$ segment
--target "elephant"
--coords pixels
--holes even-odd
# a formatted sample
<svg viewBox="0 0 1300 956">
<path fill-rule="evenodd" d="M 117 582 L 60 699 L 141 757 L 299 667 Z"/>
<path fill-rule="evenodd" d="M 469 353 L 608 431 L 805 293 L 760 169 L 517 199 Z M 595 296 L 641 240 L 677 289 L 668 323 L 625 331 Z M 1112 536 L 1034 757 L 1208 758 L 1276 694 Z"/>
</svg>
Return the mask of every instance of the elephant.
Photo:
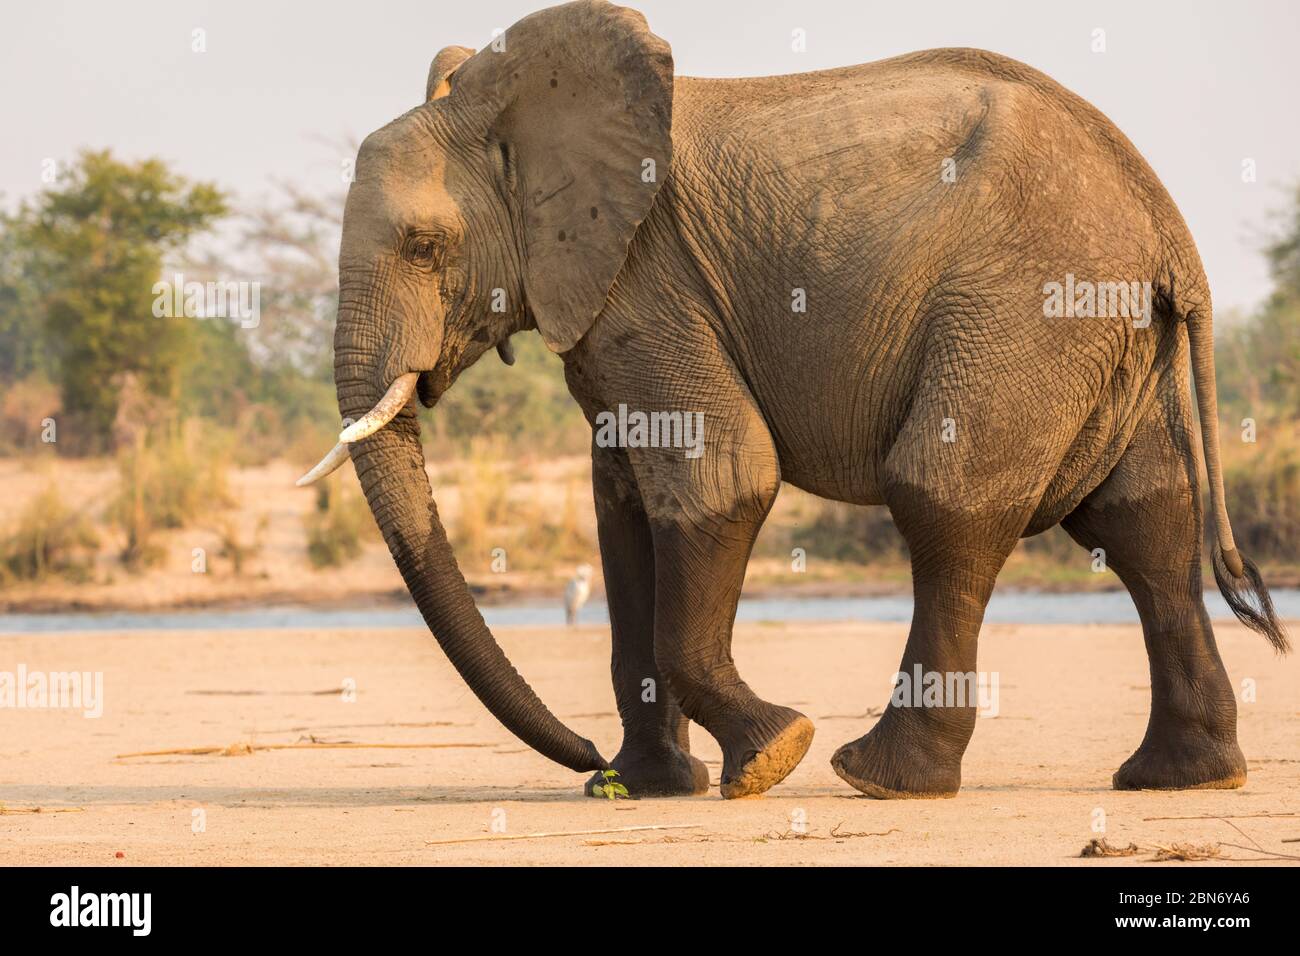
<svg viewBox="0 0 1300 956">
<path fill-rule="evenodd" d="M 635 10 L 581 0 L 529 14 L 481 50 L 449 46 L 433 58 L 422 103 L 363 140 L 343 213 L 334 373 L 343 428 L 338 445 L 300 483 L 313 482 L 350 458 L 381 533 L 427 625 L 465 682 L 500 723 L 543 755 L 577 772 L 616 770 L 633 796 L 698 796 L 711 785 L 704 764 L 689 752 L 688 721 L 702 726 L 722 748 L 721 796 L 759 795 L 785 778 L 807 753 L 815 728 L 802 712 L 762 699 L 739 675 L 730 641 L 750 550 L 783 482 L 836 502 L 887 506 L 909 549 L 915 606 L 899 673 L 973 674 L 982 615 L 1001 567 L 1018 541 L 1060 524 L 1084 549 L 1100 549 L 1135 601 L 1150 661 L 1151 705 L 1145 738 L 1112 779 L 1117 789 L 1236 788 L 1247 778 L 1236 736 L 1236 703 L 1202 597 L 1202 515 L 1193 392 L 1209 486 L 1214 577 L 1236 616 L 1283 653 L 1289 645 L 1257 568 L 1233 543 L 1219 454 L 1210 290 L 1193 241 L 1175 204 L 1132 143 L 1099 111 L 1034 68 L 980 49 L 937 49 L 829 71 L 746 79 L 675 77 L 671 49 Z M 462 372 L 494 348 L 510 363 L 510 336 L 534 329 L 561 360 L 567 386 L 592 428 L 592 483 L 612 634 L 612 678 L 624 739 L 612 761 L 551 714 L 505 656 L 479 613 L 450 547 L 426 474 L 415 401 L 431 409 Z M 832 768 L 852 788 L 877 799 L 953 797 L 977 714 L 973 702 L 914 708 L 892 702 L 868 732 L 834 752 Z M 700 422 L 699 449 L 678 447 L 679 416 Z M 636 415 L 657 417 L 665 442 L 623 425 Z"/>
</svg>

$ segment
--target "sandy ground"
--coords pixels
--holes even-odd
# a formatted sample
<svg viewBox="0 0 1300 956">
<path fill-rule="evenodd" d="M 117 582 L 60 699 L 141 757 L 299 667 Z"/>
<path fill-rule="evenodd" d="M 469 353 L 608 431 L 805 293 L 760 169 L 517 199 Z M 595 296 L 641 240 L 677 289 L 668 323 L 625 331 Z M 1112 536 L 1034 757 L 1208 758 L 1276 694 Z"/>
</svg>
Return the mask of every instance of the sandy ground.
<svg viewBox="0 0 1300 956">
<path fill-rule="evenodd" d="M 1242 791 L 1116 793 L 1109 776 L 1143 736 L 1149 691 L 1142 639 L 1137 627 L 985 627 L 980 668 L 1000 674 L 1000 716 L 980 720 L 965 761 L 963 792 L 947 801 L 881 802 L 860 797 L 833 774 L 828 762 L 833 749 L 870 728 L 864 712 L 882 705 L 906 635 L 902 625 L 755 624 L 738 628 L 734 650 L 741 672 L 764 697 L 802 708 L 818 725 L 812 749 L 793 775 L 762 798 L 725 802 L 717 796 L 613 803 L 578 795 L 583 779 L 529 752 L 497 725 L 459 681 L 428 635 L 416 630 L 0 635 L 0 670 L 103 671 L 105 708 L 99 720 L 64 710 L 0 710 L 0 865 L 23 864 L 837 864 L 1012 864 L 1147 865 L 1151 854 L 1116 860 L 1077 860 L 1102 817 L 1111 844 L 1247 843 L 1222 817 L 1271 850 L 1299 854 L 1300 813 L 1300 664 L 1275 658 L 1260 638 L 1231 623 L 1217 629 L 1234 685 L 1254 680 L 1256 702 L 1241 704 L 1240 739 L 1250 764 L 1250 781 Z M 522 628 L 499 635 L 514 661 L 558 714 L 612 756 L 620 738 L 607 671 L 608 631 L 594 626 L 570 632 Z M 117 757 L 126 752 L 212 745 L 294 742 L 312 738 L 324 741 L 453 744 L 445 749 L 296 749 L 232 756 Z M 491 836 L 657 825 L 693 828 L 486 842 L 431 843 Z M 718 749 L 706 733 L 693 727 L 694 748 L 718 779 Z M 354 703 L 335 690 L 354 680 Z M 1225 846 L 1226 856 L 1256 857 Z"/>
</svg>

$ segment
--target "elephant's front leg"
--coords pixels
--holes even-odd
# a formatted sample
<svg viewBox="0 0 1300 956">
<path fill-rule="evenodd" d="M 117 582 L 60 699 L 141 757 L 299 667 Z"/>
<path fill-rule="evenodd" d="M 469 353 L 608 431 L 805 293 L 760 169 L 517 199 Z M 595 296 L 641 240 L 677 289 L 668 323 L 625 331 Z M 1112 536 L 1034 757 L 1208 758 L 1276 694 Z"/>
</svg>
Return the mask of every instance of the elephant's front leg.
<svg viewBox="0 0 1300 956">
<path fill-rule="evenodd" d="M 593 481 L 599 538 L 612 634 L 612 678 L 624 735 L 622 746 L 611 764 L 633 797 L 698 795 L 707 792 L 710 780 L 704 763 L 689 754 L 688 721 L 671 694 L 654 660 L 654 555 L 649 525 L 624 450 L 594 447 L 593 452 Z M 603 782 L 598 773 L 587 785 L 589 795 L 594 784 Z"/>
<path fill-rule="evenodd" d="M 635 461 L 653 528 L 655 563 L 655 655 L 686 715 L 709 731 L 722 748 L 721 794 L 726 798 L 756 795 L 782 781 L 806 754 L 814 733 L 813 723 L 798 711 L 763 700 L 741 679 L 731 654 L 732 631 L 747 564 L 757 533 L 780 488 L 779 472 L 770 438 L 754 408 L 742 405 L 740 395 L 730 407 L 704 419 L 716 423 L 719 433 L 698 459 L 646 454 Z"/>
</svg>

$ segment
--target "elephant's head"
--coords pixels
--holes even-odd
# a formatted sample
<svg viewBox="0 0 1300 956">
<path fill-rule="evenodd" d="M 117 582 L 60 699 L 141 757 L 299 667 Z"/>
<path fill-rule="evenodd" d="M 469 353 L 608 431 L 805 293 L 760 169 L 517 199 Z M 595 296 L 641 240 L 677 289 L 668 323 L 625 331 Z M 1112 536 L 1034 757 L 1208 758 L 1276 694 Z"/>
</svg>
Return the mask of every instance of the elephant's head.
<svg viewBox="0 0 1300 956">
<path fill-rule="evenodd" d="M 361 148 L 346 205 L 339 265 L 340 300 L 335 340 L 335 379 L 344 428 L 339 446 L 299 482 L 314 482 L 350 456 L 379 527 L 420 611 L 445 652 L 480 700 L 516 735 L 551 759 L 580 772 L 607 766 L 593 745 L 563 726 L 536 697 L 497 645 L 475 605 L 446 539 L 426 476 L 413 395 L 430 407 L 463 370 L 495 346 L 507 353 L 510 334 L 534 326 L 556 353 L 572 348 L 600 313 L 637 226 L 646 217 L 670 161 L 672 66 L 670 50 L 634 11 L 587 0 L 538 12 L 522 20 L 475 55 L 461 46 L 443 49 L 432 63 L 423 104 L 367 138 Z"/>
</svg>

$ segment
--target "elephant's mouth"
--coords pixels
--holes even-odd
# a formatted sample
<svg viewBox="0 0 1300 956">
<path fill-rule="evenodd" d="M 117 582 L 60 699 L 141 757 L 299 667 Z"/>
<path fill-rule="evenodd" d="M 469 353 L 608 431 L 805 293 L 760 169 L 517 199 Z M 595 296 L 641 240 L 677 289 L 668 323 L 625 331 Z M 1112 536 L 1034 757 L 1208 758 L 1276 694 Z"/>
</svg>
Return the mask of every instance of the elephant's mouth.
<svg viewBox="0 0 1300 956">
<path fill-rule="evenodd" d="M 420 372 L 417 380 L 416 393 L 421 404 L 426 408 L 433 408 L 445 389 L 435 385 L 431 371 Z"/>
</svg>

